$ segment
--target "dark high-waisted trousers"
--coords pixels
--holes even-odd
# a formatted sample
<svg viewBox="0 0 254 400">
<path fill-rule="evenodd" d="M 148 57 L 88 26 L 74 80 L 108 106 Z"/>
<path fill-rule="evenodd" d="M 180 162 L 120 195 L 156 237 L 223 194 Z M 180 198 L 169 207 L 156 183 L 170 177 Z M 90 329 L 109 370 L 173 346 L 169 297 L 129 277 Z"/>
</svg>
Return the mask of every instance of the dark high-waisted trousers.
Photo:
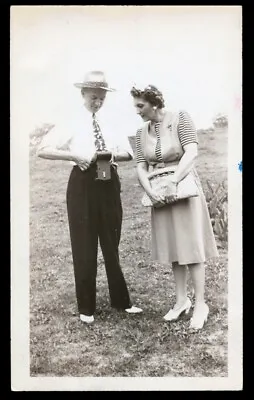
<svg viewBox="0 0 254 400">
<path fill-rule="evenodd" d="M 110 297 L 112 307 L 119 309 L 129 308 L 131 303 L 127 287 L 120 265 L 118 248 L 121 234 L 122 216 L 122 208 L 120 194 L 120 182 L 116 169 L 111 166 L 111 171 L 112 179 L 107 181 L 95 180 L 96 174 L 96 168 L 94 164 L 87 171 L 81 171 L 78 166 L 74 166 L 70 175 L 67 188 L 67 207 L 72 251 L 74 270 L 76 293 L 79 313 L 87 315 L 93 315 L 96 307 L 96 285 L 97 265 L 98 237 L 104 258 Z"/>
</svg>

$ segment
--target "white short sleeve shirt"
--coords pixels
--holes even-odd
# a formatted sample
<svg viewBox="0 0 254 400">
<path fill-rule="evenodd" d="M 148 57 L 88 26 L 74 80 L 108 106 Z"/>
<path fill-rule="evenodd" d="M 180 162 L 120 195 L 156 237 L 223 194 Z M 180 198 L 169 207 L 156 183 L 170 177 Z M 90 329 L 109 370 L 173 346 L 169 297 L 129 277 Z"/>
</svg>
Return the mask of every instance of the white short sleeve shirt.
<svg viewBox="0 0 254 400">
<path fill-rule="evenodd" d="M 43 139 L 38 149 L 41 150 L 46 147 L 65 150 L 69 150 L 78 155 L 85 158 L 89 161 L 92 159 L 96 150 L 94 141 L 94 137 L 92 121 L 92 114 L 83 106 L 76 114 L 69 119 L 67 123 L 60 122 L 55 124 L 55 125 Z M 122 134 L 114 125 L 114 121 L 108 121 L 105 113 L 101 110 L 95 115 L 99 124 L 108 150 L 114 152 L 112 154 L 123 151 L 128 152 L 134 159 L 134 154 L 131 146 L 128 137 Z"/>
</svg>

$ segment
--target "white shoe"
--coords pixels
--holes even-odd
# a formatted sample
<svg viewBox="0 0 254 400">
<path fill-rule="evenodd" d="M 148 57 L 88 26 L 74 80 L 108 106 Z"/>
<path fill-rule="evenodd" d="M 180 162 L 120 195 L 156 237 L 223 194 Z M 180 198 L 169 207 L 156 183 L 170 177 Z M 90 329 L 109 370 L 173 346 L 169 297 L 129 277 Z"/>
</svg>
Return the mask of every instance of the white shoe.
<svg viewBox="0 0 254 400">
<path fill-rule="evenodd" d="M 190 310 L 191 306 L 191 302 L 189 298 L 187 298 L 187 299 L 183 305 L 179 307 L 180 306 L 176 307 L 176 306 L 172 309 L 162 318 L 167 321 L 173 321 L 177 320 L 182 313 L 185 312 L 185 314 L 188 314 Z"/>
<path fill-rule="evenodd" d="M 198 314 L 196 312 L 193 316 L 190 321 L 190 329 L 197 330 L 198 330 L 202 329 L 205 322 L 207 322 L 209 312 L 209 308 L 206 303 L 204 306 L 202 312 Z"/>
<path fill-rule="evenodd" d="M 88 316 L 83 314 L 80 314 L 80 320 L 83 322 L 88 323 L 88 324 L 93 322 L 94 320 L 93 314 L 92 316 Z"/>
<path fill-rule="evenodd" d="M 143 310 L 140 308 L 133 306 L 130 308 L 125 309 L 126 312 L 129 313 L 141 313 Z"/>
</svg>

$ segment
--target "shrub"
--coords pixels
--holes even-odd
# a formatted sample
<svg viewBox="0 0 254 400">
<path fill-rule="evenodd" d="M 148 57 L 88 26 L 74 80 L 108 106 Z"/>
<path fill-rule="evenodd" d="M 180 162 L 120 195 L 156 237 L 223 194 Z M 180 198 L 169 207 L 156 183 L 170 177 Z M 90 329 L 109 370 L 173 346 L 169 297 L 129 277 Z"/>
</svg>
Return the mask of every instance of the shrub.
<svg viewBox="0 0 254 400">
<path fill-rule="evenodd" d="M 32 155 L 36 154 L 36 151 L 44 136 L 48 134 L 48 132 L 56 125 L 48 123 L 44 123 L 42 126 L 38 127 L 37 127 L 29 134 L 30 144 L 30 150 L 29 148 L 30 155 Z"/>
<path fill-rule="evenodd" d="M 206 198 L 211 219 L 215 235 L 221 242 L 227 242 L 228 238 L 228 201 L 227 188 L 225 182 L 226 181 L 216 184 L 208 180 L 206 183 L 207 185 L 205 192 Z"/>
<path fill-rule="evenodd" d="M 228 119 L 226 115 L 219 114 L 214 118 L 213 123 L 214 127 L 217 128 L 222 128 L 228 126 Z"/>
<path fill-rule="evenodd" d="M 48 123 L 44 123 L 41 127 L 38 127 L 33 130 L 30 134 L 29 136 L 30 138 L 30 145 L 33 146 L 39 143 L 42 139 L 55 125 L 53 124 Z"/>
<path fill-rule="evenodd" d="M 198 135 L 203 134 L 209 134 L 214 133 L 215 129 L 214 127 L 210 127 L 206 129 L 198 129 L 197 132 Z"/>
</svg>

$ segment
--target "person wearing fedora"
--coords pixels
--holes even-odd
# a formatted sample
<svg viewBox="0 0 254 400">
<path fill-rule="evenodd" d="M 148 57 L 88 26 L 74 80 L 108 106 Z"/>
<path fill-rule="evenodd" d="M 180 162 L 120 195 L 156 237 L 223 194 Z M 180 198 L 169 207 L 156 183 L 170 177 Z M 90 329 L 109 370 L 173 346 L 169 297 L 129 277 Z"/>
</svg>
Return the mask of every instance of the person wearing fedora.
<svg viewBox="0 0 254 400">
<path fill-rule="evenodd" d="M 73 166 L 68 181 L 66 197 L 69 228 L 73 262 L 76 293 L 79 315 L 82 322 L 89 323 L 93 322 L 96 308 L 96 284 L 98 245 L 99 240 L 104 260 L 111 303 L 111 307 L 130 313 L 141 313 L 142 309 L 132 305 L 126 282 L 119 261 L 119 247 L 122 223 L 121 185 L 117 170 L 117 161 L 127 161 L 133 159 L 133 152 L 127 137 L 117 138 L 117 142 L 112 136 L 112 129 L 106 130 L 101 130 L 103 117 L 98 120 L 97 115 L 103 104 L 107 93 L 115 90 L 108 86 L 104 73 L 100 71 L 91 71 L 86 74 L 83 82 L 74 84 L 81 92 L 85 106 L 82 110 L 81 120 L 72 121 L 69 129 L 67 124 L 54 127 L 44 138 L 38 148 L 37 155 L 42 158 L 56 160 L 69 160 Z"/>
</svg>

